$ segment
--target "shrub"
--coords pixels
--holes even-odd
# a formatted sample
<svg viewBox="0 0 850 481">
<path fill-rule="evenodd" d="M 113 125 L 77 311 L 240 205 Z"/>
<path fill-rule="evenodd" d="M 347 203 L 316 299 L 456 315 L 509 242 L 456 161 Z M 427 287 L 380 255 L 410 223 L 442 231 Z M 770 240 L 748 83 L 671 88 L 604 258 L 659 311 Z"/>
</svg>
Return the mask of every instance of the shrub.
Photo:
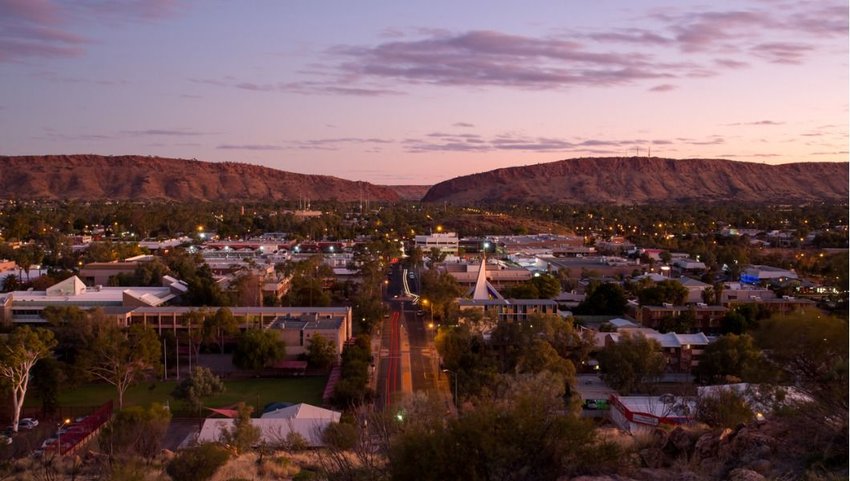
<svg viewBox="0 0 850 481">
<path fill-rule="evenodd" d="M 732 428 L 740 424 L 747 423 L 754 419 L 754 414 L 741 395 L 730 389 L 724 389 L 712 395 L 701 396 L 697 406 L 697 419 L 713 427 L 725 427 Z"/>
<path fill-rule="evenodd" d="M 357 429 L 353 424 L 333 423 L 328 425 L 323 433 L 322 438 L 323 442 L 328 446 L 341 450 L 348 450 L 354 448 L 357 442 Z"/>
<path fill-rule="evenodd" d="M 202 444 L 202 445 L 182 451 L 166 467 L 166 472 L 171 476 L 174 481 L 206 481 L 212 478 L 216 471 L 228 461 L 230 457 L 230 452 L 219 444 Z"/>
<path fill-rule="evenodd" d="M 314 481 L 319 479 L 318 475 L 314 472 L 309 470 L 303 470 L 293 476 L 292 481 Z"/>
<path fill-rule="evenodd" d="M 287 450 L 294 452 L 306 450 L 309 446 L 308 441 L 299 433 L 295 431 L 290 431 L 287 435 L 285 441 L 285 446 Z"/>
</svg>

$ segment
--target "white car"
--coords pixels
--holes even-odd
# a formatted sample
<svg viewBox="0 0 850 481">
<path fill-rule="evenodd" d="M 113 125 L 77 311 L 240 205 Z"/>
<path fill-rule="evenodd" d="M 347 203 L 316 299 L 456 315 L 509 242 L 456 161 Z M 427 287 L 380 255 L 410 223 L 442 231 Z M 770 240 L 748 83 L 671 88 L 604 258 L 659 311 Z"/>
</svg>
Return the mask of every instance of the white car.
<svg viewBox="0 0 850 481">
<path fill-rule="evenodd" d="M 31 418 L 24 418 L 19 421 L 18 425 L 19 429 L 25 429 L 30 430 L 36 427 L 39 423 L 37 419 Z"/>
</svg>

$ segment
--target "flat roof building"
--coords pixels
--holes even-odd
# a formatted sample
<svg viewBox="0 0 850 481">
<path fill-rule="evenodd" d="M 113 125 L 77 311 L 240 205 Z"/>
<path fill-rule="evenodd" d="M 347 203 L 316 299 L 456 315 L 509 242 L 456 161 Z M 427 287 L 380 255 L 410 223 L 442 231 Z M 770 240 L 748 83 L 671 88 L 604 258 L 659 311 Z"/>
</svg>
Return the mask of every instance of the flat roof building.
<svg viewBox="0 0 850 481">
<path fill-rule="evenodd" d="M 0 304 L 3 308 L 2 320 L 6 322 L 25 323 L 39 323 L 46 322 L 41 313 L 47 306 L 60 307 L 77 307 L 81 309 L 102 308 L 128 308 L 161 306 L 187 292 L 189 287 L 184 283 L 170 276 L 163 276 L 162 287 L 87 287 L 78 276 L 72 276 L 42 291 L 14 291 L 0 296 Z"/>
<path fill-rule="evenodd" d="M 459 240 L 457 234 L 453 232 L 446 232 L 444 233 L 435 233 L 424 235 L 416 235 L 414 239 L 415 246 L 421 249 L 426 255 L 432 248 L 436 248 L 445 253 L 450 254 L 457 254 L 458 252 Z"/>
</svg>

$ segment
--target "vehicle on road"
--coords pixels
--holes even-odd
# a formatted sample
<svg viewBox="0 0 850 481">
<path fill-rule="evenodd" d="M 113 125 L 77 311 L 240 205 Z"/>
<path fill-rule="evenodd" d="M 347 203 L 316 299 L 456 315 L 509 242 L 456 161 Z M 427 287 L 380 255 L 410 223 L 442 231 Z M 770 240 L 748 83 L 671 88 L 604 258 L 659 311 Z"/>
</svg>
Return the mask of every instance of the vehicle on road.
<svg viewBox="0 0 850 481">
<path fill-rule="evenodd" d="M 24 429 L 31 430 L 39 425 L 39 421 L 34 418 L 24 418 L 19 421 L 18 425 L 19 429 Z"/>
</svg>

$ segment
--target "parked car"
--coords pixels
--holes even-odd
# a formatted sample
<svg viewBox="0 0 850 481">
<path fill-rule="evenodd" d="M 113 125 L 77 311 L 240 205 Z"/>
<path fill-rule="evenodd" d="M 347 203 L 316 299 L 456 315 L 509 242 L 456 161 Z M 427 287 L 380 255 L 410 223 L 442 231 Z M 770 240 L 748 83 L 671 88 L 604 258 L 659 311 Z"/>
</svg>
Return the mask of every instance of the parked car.
<svg viewBox="0 0 850 481">
<path fill-rule="evenodd" d="M 39 421 L 34 418 L 24 418 L 19 421 L 18 425 L 19 429 L 24 429 L 31 430 L 39 425 Z"/>
<path fill-rule="evenodd" d="M 82 435 L 87 434 L 88 430 L 84 426 L 78 425 L 71 425 L 67 426 L 64 426 L 58 430 L 58 434 L 62 435 L 63 437 L 67 435 Z"/>
</svg>

